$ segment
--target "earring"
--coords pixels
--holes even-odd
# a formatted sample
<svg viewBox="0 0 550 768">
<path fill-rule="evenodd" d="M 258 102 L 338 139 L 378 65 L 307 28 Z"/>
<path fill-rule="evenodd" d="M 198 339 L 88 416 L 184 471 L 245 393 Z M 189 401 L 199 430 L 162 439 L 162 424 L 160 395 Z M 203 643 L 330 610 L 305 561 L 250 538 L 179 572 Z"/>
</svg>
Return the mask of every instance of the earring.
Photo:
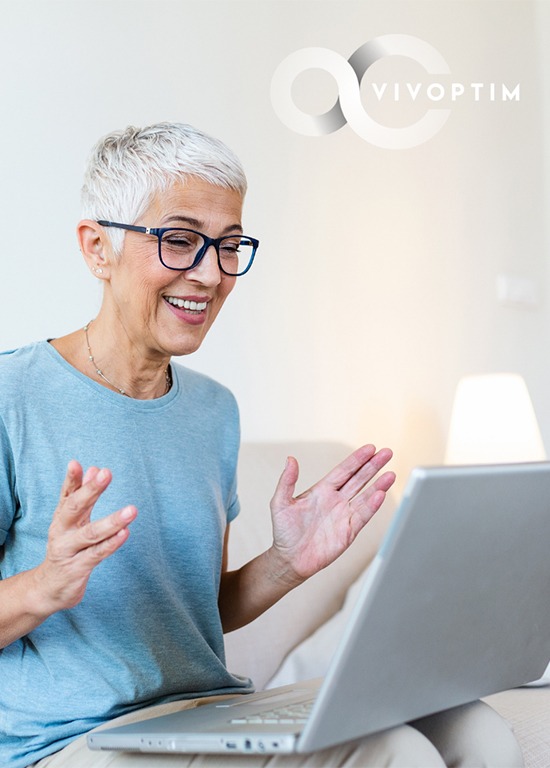
<svg viewBox="0 0 550 768">
<path fill-rule="evenodd" d="M 101 268 L 95 268 L 94 271 L 97 274 L 103 274 L 103 269 Z"/>
</svg>

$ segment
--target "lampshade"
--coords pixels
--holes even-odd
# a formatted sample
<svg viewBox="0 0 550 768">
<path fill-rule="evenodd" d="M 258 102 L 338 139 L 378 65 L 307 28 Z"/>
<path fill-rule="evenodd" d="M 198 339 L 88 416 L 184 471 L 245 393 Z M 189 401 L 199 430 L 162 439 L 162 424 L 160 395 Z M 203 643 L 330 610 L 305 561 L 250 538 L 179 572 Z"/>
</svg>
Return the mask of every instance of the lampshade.
<svg viewBox="0 0 550 768">
<path fill-rule="evenodd" d="M 531 400 L 524 379 L 516 374 L 492 374 L 463 377 L 458 383 L 452 413 L 445 460 L 445 464 L 480 464 L 521 462 L 546 460 L 545 451 Z"/>
</svg>

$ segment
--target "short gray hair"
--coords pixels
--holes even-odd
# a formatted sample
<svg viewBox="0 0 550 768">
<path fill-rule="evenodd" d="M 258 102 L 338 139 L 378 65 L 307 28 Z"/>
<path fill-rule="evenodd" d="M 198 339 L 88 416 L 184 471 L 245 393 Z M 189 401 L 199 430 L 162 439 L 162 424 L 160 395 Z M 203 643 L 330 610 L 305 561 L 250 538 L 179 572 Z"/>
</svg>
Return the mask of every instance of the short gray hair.
<svg viewBox="0 0 550 768">
<path fill-rule="evenodd" d="M 101 139 L 92 150 L 85 174 L 81 197 L 83 218 L 112 220 L 128 224 L 134 224 L 151 203 L 154 196 L 189 176 L 197 177 L 214 185 L 236 190 L 244 197 L 247 187 L 246 177 L 239 159 L 224 143 L 187 124 L 163 122 L 142 128 L 130 126 L 123 130 L 112 132 Z M 124 237 L 124 230 L 109 230 L 109 234 L 115 255 L 120 255 Z"/>
</svg>

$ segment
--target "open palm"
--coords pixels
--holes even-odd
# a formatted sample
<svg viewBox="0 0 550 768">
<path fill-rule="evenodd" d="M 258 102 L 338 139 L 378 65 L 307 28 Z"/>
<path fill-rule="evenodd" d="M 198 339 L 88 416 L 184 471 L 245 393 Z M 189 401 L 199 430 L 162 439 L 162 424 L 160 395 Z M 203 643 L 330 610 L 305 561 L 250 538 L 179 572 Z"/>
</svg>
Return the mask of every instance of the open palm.
<svg viewBox="0 0 550 768">
<path fill-rule="evenodd" d="M 303 581 L 331 563 L 350 546 L 358 534 L 379 508 L 384 500 L 386 492 L 392 485 L 395 479 L 394 472 L 384 472 L 374 482 L 370 483 L 392 457 L 391 450 L 384 448 L 377 452 L 374 446 L 369 444 L 356 450 L 304 493 L 294 497 L 299 472 L 298 463 L 295 458 L 289 457 L 271 502 L 274 541 L 273 545 L 290 568 L 297 581 Z"/>
</svg>

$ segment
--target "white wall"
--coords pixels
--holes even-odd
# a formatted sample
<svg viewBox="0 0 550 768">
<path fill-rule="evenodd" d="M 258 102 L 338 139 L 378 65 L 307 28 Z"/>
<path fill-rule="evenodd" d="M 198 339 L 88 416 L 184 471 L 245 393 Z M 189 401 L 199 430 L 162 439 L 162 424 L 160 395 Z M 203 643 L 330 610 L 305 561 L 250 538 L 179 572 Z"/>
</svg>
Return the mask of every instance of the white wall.
<svg viewBox="0 0 550 768">
<path fill-rule="evenodd" d="M 94 0 L 6 0 L 0 3 L 0 53 L 2 129 L 0 199 L 3 220 L 0 349 L 74 330 L 93 316 L 99 303 L 98 289 L 81 262 L 74 235 L 82 170 L 87 151 L 99 136 L 114 128 L 169 119 L 191 122 L 227 141 L 241 155 L 251 181 L 244 226 L 263 241 L 254 270 L 241 280 L 201 351 L 186 362 L 232 386 L 240 401 L 245 439 L 330 438 L 356 443 L 367 439 L 393 446 L 402 482 L 412 464 L 442 461 L 453 393 L 460 375 L 511 369 L 525 375 L 550 451 L 550 371 L 546 359 L 549 329 L 546 213 L 548 209 L 543 123 L 547 119 L 550 17 L 546 0 L 455 0 L 395 2 L 271 0 Z M 370 145 L 346 126 L 332 135 L 312 138 L 296 134 L 281 123 L 272 109 L 269 93 L 272 71 L 289 52 L 308 46 L 327 46 L 346 57 L 374 36 L 392 33 L 414 34 L 437 48 L 448 62 L 454 80 L 521 83 L 521 100 L 517 104 L 467 100 L 455 105 L 444 129 L 430 141 L 411 150 L 389 151 Z M 498 304 L 495 279 L 502 273 L 531 279 L 538 289 L 538 304 L 529 309 Z M 329 76 L 315 71 L 297 80 L 295 93 L 317 111 L 329 108 L 337 92 Z M 394 62 L 400 75 L 421 74 L 407 60 Z M 387 77 L 390 60 L 377 63 L 379 77 Z M 398 110 L 388 105 L 388 119 L 403 119 Z"/>
</svg>

